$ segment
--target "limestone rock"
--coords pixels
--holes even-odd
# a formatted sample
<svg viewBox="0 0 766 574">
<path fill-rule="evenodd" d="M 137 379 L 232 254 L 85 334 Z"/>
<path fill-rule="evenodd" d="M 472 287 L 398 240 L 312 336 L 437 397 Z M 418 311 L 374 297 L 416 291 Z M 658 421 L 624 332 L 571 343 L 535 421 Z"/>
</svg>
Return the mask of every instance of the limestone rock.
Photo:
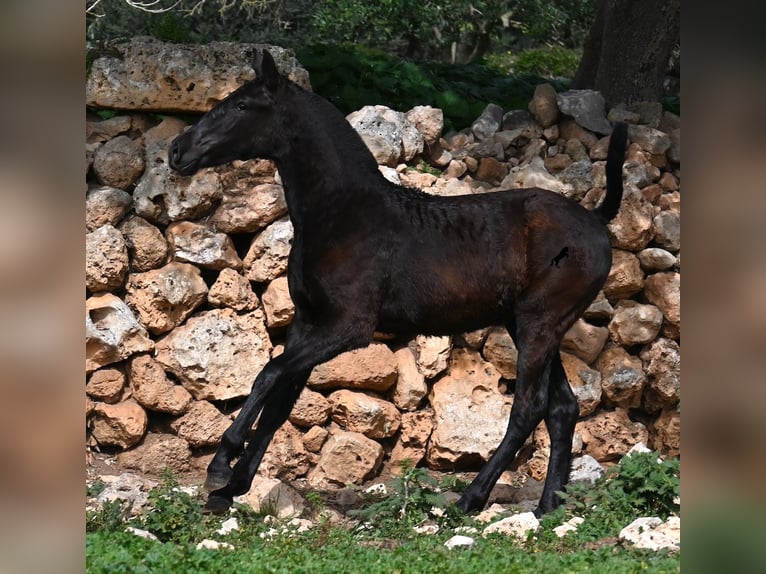
<svg viewBox="0 0 766 574">
<path fill-rule="evenodd" d="M 444 336 L 427 336 L 419 335 L 411 344 L 416 356 L 416 361 L 419 371 L 428 379 L 433 378 L 444 372 L 447 368 L 451 347 L 451 341 L 450 337 Z"/>
<path fill-rule="evenodd" d="M 511 168 L 510 172 L 500 185 L 501 189 L 508 189 L 538 187 L 556 192 L 569 197 L 573 196 L 573 190 L 571 186 L 562 182 L 557 178 L 551 175 L 547 170 L 543 159 L 539 157 L 533 157 L 529 163 L 519 166 Z"/>
<path fill-rule="evenodd" d="M 605 100 L 599 92 L 592 90 L 569 90 L 562 93 L 557 94 L 557 104 L 561 112 L 571 117 L 581 126 L 590 131 L 603 135 L 611 133 L 611 126 L 606 118 L 606 111 Z"/>
<path fill-rule="evenodd" d="M 132 270 L 136 272 L 146 271 L 160 267 L 166 261 L 168 250 L 167 242 L 159 229 L 141 217 L 137 216 L 130 216 L 117 227 L 124 236 L 128 251 Z"/>
<path fill-rule="evenodd" d="M 502 327 L 495 327 L 490 329 L 487 334 L 482 353 L 485 359 L 493 364 L 504 378 L 509 379 L 515 379 L 518 357 L 518 351 L 506 328 Z"/>
<path fill-rule="evenodd" d="M 86 250 L 85 254 L 86 288 L 92 292 L 109 291 L 122 287 L 129 265 L 128 251 L 122 234 L 113 226 L 108 224 L 86 234 Z"/>
<path fill-rule="evenodd" d="M 596 459 L 587 454 L 580 457 L 574 458 L 572 462 L 572 466 L 569 479 L 573 482 L 580 481 L 586 481 L 594 484 L 604 473 L 604 468 L 600 465 Z"/>
<path fill-rule="evenodd" d="M 639 145 L 643 151 L 653 154 L 664 155 L 671 145 L 671 139 L 669 135 L 654 128 L 646 125 L 630 124 L 628 127 L 628 134 L 630 142 Z"/>
<path fill-rule="evenodd" d="M 483 361 L 478 353 L 462 349 L 454 349 L 452 356 L 449 374 L 438 381 L 432 387 L 429 400 L 434 410 L 434 427 L 427 455 L 429 465 L 433 468 L 453 468 L 455 464 L 474 462 L 478 459 L 486 461 L 496 449 L 505 434 L 513 399 L 500 393 L 497 387 L 500 374 L 491 364 Z"/>
<path fill-rule="evenodd" d="M 589 368 L 584 362 L 574 355 L 562 352 L 561 354 L 562 364 L 571 388 L 574 393 L 577 400 L 581 417 L 586 416 L 594 412 L 599 405 L 602 397 L 601 376 L 599 372 Z"/>
<path fill-rule="evenodd" d="M 222 233 L 216 233 L 210 226 L 186 221 L 172 223 L 166 230 L 166 238 L 175 259 L 182 262 L 192 263 L 202 267 L 220 270 L 226 267 L 237 269 L 242 268 L 242 263 L 230 238 Z"/>
<path fill-rule="evenodd" d="M 561 346 L 561 350 L 574 354 L 588 364 L 592 363 L 599 355 L 609 337 L 608 329 L 591 324 L 580 318 L 565 334 L 562 340 Z"/>
<path fill-rule="evenodd" d="M 660 248 L 645 248 L 637 254 L 640 264 L 644 270 L 650 272 L 665 271 L 676 265 L 677 259 L 672 253 Z"/>
<path fill-rule="evenodd" d="M 266 315 L 267 327 L 272 328 L 283 327 L 290 324 L 295 314 L 295 306 L 290 296 L 287 277 L 285 276 L 280 276 L 269 283 L 262 296 L 264 310 Z"/>
<path fill-rule="evenodd" d="M 138 312 L 141 321 L 151 333 L 156 335 L 169 331 L 180 324 L 189 317 L 196 308 L 205 301 L 208 291 L 207 287 L 198 268 L 186 263 L 171 262 L 160 269 L 129 275 L 126 287 L 126 302 Z"/>
<path fill-rule="evenodd" d="M 96 404 L 94 411 L 92 435 L 100 445 L 113 446 L 128 448 L 140 442 L 147 430 L 148 418 L 143 408 L 131 398 L 113 405 L 101 403 Z"/>
<path fill-rule="evenodd" d="M 131 358 L 128 370 L 132 395 L 135 400 L 144 407 L 149 410 L 168 413 L 174 415 L 185 413 L 192 401 L 192 395 L 180 385 L 175 384 L 168 379 L 160 363 L 147 355 L 139 355 Z"/>
<path fill-rule="evenodd" d="M 276 432 L 264 455 L 259 471 L 262 475 L 288 481 L 304 476 L 309 471 L 309 457 L 302 440 L 302 433 L 289 422 L 285 422 Z"/>
<path fill-rule="evenodd" d="M 428 391 L 424 375 L 418 370 L 416 360 L 412 351 L 408 348 L 401 348 L 393 354 L 396 362 L 398 375 L 397 380 L 392 396 L 392 401 L 400 410 L 409 411 L 416 410 L 422 400 L 426 395 Z"/>
<path fill-rule="evenodd" d="M 370 438 L 379 439 L 391 437 L 398 431 L 401 423 L 401 415 L 394 405 L 381 399 L 365 393 L 342 389 L 332 393 L 328 398 L 332 407 L 331 415 L 334 422 L 346 430 L 360 433 Z"/>
<path fill-rule="evenodd" d="M 171 422 L 171 428 L 191 446 L 196 448 L 201 447 L 214 446 L 219 444 L 222 435 L 231 423 L 228 417 L 224 416 L 214 405 L 207 401 L 200 400 L 192 402 L 186 413 L 182 416 Z"/>
<path fill-rule="evenodd" d="M 646 278 L 644 289 L 644 293 L 648 301 L 659 308 L 666 320 L 675 325 L 680 325 L 680 274 L 671 272 L 653 274 Z"/>
<path fill-rule="evenodd" d="M 557 174 L 558 178 L 567 189 L 566 196 L 577 201 L 581 200 L 590 189 L 594 186 L 593 175 L 593 163 L 588 159 L 574 162 Z"/>
<path fill-rule="evenodd" d="M 613 317 L 614 309 L 606 297 L 604 291 L 600 291 L 594 300 L 582 315 L 584 320 L 596 323 L 607 322 Z"/>
<path fill-rule="evenodd" d="M 259 309 L 240 315 L 230 309 L 213 309 L 192 317 L 157 342 L 156 358 L 169 372 L 173 373 L 183 385 L 196 399 L 225 400 L 249 395 L 254 380 L 270 358 L 271 343 L 265 329 L 263 312 Z"/>
<path fill-rule="evenodd" d="M 479 117 L 472 123 L 471 128 L 472 132 L 478 141 L 483 141 L 490 137 L 502 127 L 503 117 L 503 111 L 501 107 L 490 102 L 485 108 Z"/>
<path fill-rule="evenodd" d="M 641 398 L 647 379 L 640 359 L 629 354 L 621 347 L 613 347 L 604 351 L 598 359 L 597 366 L 601 374 L 601 387 L 608 404 L 625 408 L 637 408 L 641 402 Z"/>
<path fill-rule="evenodd" d="M 366 106 L 348 115 L 346 119 L 359 134 L 379 164 L 393 167 L 400 161 L 408 161 L 423 151 L 424 140 L 417 128 L 410 123 L 405 114 L 381 105 Z"/>
<path fill-rule="evenodd" d="M 289 416 L 290 422 L 299 427 L 306 428 L 314 426 L 321 426 L 325 424 L 329 418 L 332 408 L 331 403 L 323 395 L 304 387 Z"/>
<path fill-rule="evenodd" d="M 611 268 L 603 289 L 607 298 L 613 301 L 619 299 L 625 299 L 641 291 L 644 284 L 644 275 L 637 257 L 632 253 L 622 250 L 612 249 L 613 260 Z"/>
<path fill-rule="evenodd" d="M 598 144 L 599 138 L 591 131 L 582 126 L 576 121 L 569 117 L 562 117 L 559 122 L 558 126 L 559 130 L 559 138 L 568 141 L 574 139 L 578 139 L 588 151 Z"/>
<path fill-rule="evenodd" d="M 281 518 L 288 518 L 300 515 L 305 507 L 305 502 L 297 491 L 285 483 L 278 479 L 255 475 L 251 488 L 246 494 L 235 498 L 236 502 L 247 504 L 257 513 L 267 514 Z"/>
<path fill-rule="evenodd" d="M 390 455 L 391 474 L 399 474 L 402 463 L 407 459 L 414 467 L 423 459 L 426 453 L 427 444 L 433 430 L 433 411 L 429 409 L 425 409 L 414 412 L 403 413 L 401 419 L 401 434 Z"/>
<path fill-rule="evenodd" d="M 429 106 L 416 106 L 406 113 L 406 118 L 408 122 L 414 126 L 423 137 L 425 144 L 432 145 L 438 142 L 443 130 L 444 122 L 443 110 Z"/>
<path fill-rule="evenodd" d="M 138 179 L 144 171 L 145 165 L 142 146 L 126 135 L 120 135 L 106 142 L 96 152 L 93 164 L 93 170 L 100 183 L 104 185 L 122 189 L 129 189 Z"/>
<path fill-rule="evenodd" d="M 619 538 L 627 542 L 632 546 L 655 551 L 665 549 L 676 552 L 680 549 L 680 518 L 676 516 L 671 516 L 665 521 L 657 517 L 644 517 L 638 518 L 620 531 Z"/>
<path fill-rule="evenodd" d="M 319 453 L 322 447 L 329 435 L 329 431 L 322 427 L 318 426 L 313 426 L 303 435 L 302 439 L 305 449 L 312 453 Z"/>
<path fill-rule="evenodd" d="M 359 433 L 343 431 L 339 431 L 332 434 L 322 449 L 320 459 L 316 466 L 308 472 L 308 484 L 314 489 L 336 489 L 344 487 L 349 484 L 358 484 L 372 475 L 378 469 L 383 457 L 383 448 L 379 443 L 366 437 Z"/>
<path fill-rule="evenodd" d="M 530 112 L 543 128 L 547 128 L 555 124 L 559 118 L 559 110 L 556 97 L 556 90 L 550 83 L 544 83 L 536 86 L 533 97 L 528 106 Z"/>
<path fill-rule="evenodd" d="M 154 345 L 143 326 L 138 322 L 127 305 L 119 298 L 111 294 L 95 295 L 86 300 L 86 372 L 91 372 L 105 365 L 123 360 L 136 353 L 144 352 L 152 350 Z"/>
<path fill-rule="evenodd" d="M 619 408 L 611 412 L 601 412 L 585 420 L 577 422 L 576 431 L 582 435 L 586 453 L 592 456 L 599 462 L 609 462 L 616 461 L 629 451 L 631 447 L 640 442 L 646 443 L 648 439 L 648 431 L 642 423 L 631 421 L 626 411 Z"/>
<path fill-rule="evenodd" d="M 219 231 L 225 233 L 251 233 L 266 227 L 287 213 L 287 207 L 282 186 L 275 184 L 264 183 L 248 189 L 226 189 L 223 193 L 223 199 L 208 221 Z"/>
<path fill-rule="evenodd" d="M 246 276 L 250 281 L 261 282 L 270 281 L 283 274 L 287 268 L 287 262 L 293 236 L 293 228 L 289 219 L 280 219 L 266 228 L 254 238 L 243 261 Z"/>
<path fill-rule="evenodd" d="M 310 89 L 308 73 L 297 63 L 291 51 L 275 46 L 224 42 L 213 42 L 202 45 L 168 43 L 146 37 L 136 37 L 129 42 L 112 46 L 118 54 L 96 58 L 92 64 L 86 85 L 86 105 L 98 108 L 145 110 L 159 112 L 204 112 L 248 80 L 253 79 L 254 73 L 250 65 L 255 49 L 267 48 L 274 58 L 279 70 L 304 88 Z"/>
<path fill-rule="evenodd" d="M 89 143 L 103 143 L 131 130 L 132 120 L 130 116 L 126 115 L 119 115 L 100 121 L 86 121 L 86 141 Z"/>
<path fill-rule="evenodd" d="M 207 295 L 208 302 L 213 306 L 218 307 L 229 307 L 238 311 L 251 311 L 255 309 L 259 306 L 259 301 L 257 296 L 253 291 L 249 282 L 246 278 L 233 269 L 229 268 L 225 268 L 221 270 L 217 279 L 210 289 Z"/>
<path fill-rule="evenodd" d="M 680 385 L 680 347 L 675 341 L 665 338 L 659 338 L 641 352 L 641 356 L 648 379 L 648 384 L 644 394 L 644 407 L 651 412 L 656 412 L 665 408 L 675 407 L 679 399 Z"/>
<path fill-rule="evenodd" d="M 644 248 L 652 239 L 654 235 L 654 229 L 653 222 L 654 214 L 652 206 L 642 195 L 638 191 L 625 193 L 617 216 L 606 226 L 613 246 L 615 248 L 636 252 Z"/>
<path fill-rule="evenodd" d="M 657 215 L 654 219 L 654 224 L 656 231 L 654 241 L 659 247 L 663 248 L 672 253 L 677 253 L 680 249 L 681 245 L 680 220 L 680 215 L 674 211 L 666 210 Z"/>
<path fill-rule="evenodd" d="M 614 342 L 622 346 L 629 346 L 648 343 L 654 340 L 659 333 L 663 318 L 661 311 L 653 305 L 641 304 L 631 300 L 621 300 L 616 306 L 614 316 L 608 326 L 610 334 Z"/>
<path fill-rule="evenodd" d="M 116 226 L 128 212 L 132 205 L 132 196 L 121 189 L 108 186 L 100 186 L 96 187 L 91 187 L 86 194 L 86 230 L 93 231 L 105 225 L 109 225 Z"/>
<path fill-rule="evenodd" d="M 153 222 L 165 225 L 171 221 L 199 218 L 207 214 L 222 197 L 222 188 L 220 178 L 216 172 L 209 168 L 203 169 L 191 176 L 182 176 L 170 169 L 167 154 L 172 141 L 187 128 L 186 123 L 177 118 L 166 118 L 159 124 L 146 131 L 144 137 L 147 168 L 133 191 L 134 201 L 134 209 L 137 214 Z"/>
<path fill-rule="evenodd" d="M 123 372 L 117 369 L 111 368 L 106 368 L 95 371 L 91 376 L 86 386 L 86 392 L 89 396 L 98 401 L 110 404 L 117 403 L 122 397 L 125 385 L 125 376 Z"/>
<path fill-rule="evenodd" d="M 529 536 L 537 532 L 540 525 L 539 521 L 535 516 L 533 512 L 526 512 L 504 518 L 485 527 L 482 533 L 485 536 L 495 533 L 511 536 L 523 542 L 527 540 Z"/>
<path fill-rule="evenodd" d="M 652 425 L 650 443 L 652 449 L 668 457 L 676 457 L 680 456 L 680 442 L 681 434 L 680 413 L 675 409 L 670 409 L 662 412 Z"/>
<path fill-rule="evenodd" d="M 188 471 L 191 464 L 191 451 L 187 442 L 181 438 L 167 434 L 160 434 L 148 433 L 140 445 L 117 455 L 117 460 L 121 467 L 138 470 L 143 473 L 157 476 L 162 474 L 165 469 L 169 469 L 177 473 Z"/>
<path fill-rule="evenodd" d="M 392 351 L 385 345 L 381 343 L 373 343 L 367 347 L 344 353 L 325 363 L 314 368 L 308 380 L 309 387 L 313 389 L 328 389 L 345 388 L 383 392 L 388 390 L 396 383 L 397 375 L 397 365 Z"/>
</svg>

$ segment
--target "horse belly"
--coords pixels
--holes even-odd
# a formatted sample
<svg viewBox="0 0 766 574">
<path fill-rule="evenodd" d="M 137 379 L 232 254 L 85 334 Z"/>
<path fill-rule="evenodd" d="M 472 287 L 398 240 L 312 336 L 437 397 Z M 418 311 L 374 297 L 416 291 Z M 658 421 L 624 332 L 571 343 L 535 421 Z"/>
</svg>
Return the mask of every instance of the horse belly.
<svg viewBox="0 0 766 574">
<path fill-rule="evenodd" d="M 453 267 L 442 267 L 437 270 L 425 268 L 416 277 L 400 278 L 394 280 L 391 288 L 382 303 L 379 319 L 379 329 L 385 331 L 406 331 L 427 334 L 446 334 L 474 330 L 488 325 L 501 323 L 507 301 L 507 289 L 502 278 L 489 275 L 478 276 L 467 270 L 458 270 Z"/>
</svg>

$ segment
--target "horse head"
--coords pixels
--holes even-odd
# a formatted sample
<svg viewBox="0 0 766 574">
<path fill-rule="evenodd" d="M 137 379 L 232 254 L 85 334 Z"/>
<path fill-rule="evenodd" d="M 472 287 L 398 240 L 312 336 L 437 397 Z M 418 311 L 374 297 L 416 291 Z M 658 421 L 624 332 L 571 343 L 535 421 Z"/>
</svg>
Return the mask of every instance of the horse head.
<svg viewBox="0 0 766 574">
<path fill-rule="evenodd" d="M 197 123 L 175 139 L 170 146 L 168 155 L 170 167 L 183 175 L 190 175 L 202 168 L 221 165 L 237 159 L 245 160 L 257 157 L 273 160 L 283 146 L 284 134 L 276 108 L 277 94 L 281 85 L 286 81 L 281 77 L 271 54 L 265 50 L 255 53 L 252 64 L 256 77 L 238 88 L 201 117 Z"/>
</svg>

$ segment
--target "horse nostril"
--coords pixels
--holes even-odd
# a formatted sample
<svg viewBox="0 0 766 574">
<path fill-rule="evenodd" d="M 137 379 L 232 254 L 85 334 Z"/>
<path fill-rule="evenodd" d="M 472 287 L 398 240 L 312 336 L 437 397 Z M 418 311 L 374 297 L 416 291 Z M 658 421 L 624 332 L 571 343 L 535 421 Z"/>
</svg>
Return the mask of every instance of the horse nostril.
<svg viewBox="0 0 766 574">
<path fill-rule="evenodd" d="M 169 156 L 171 164 L 176 164 L 180 158 L 180 151 L 177 141 L 172 143 L 169 152 Z"/>
</svg>

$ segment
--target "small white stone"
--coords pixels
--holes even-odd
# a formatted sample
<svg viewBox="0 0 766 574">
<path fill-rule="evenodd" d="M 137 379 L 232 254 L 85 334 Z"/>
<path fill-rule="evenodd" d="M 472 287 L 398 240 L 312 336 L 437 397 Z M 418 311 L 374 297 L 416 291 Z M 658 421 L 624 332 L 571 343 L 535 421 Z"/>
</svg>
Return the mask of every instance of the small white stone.
<svg viewBox="0 0 766 574">
<path fill-rule="evenodd" d="M 474 539 L 470 537 L 461 535 L 455 535 L 445 542 L 444 544 L 447 548 L 452 549 L 458 547 L 473 547 L 475 543 Z"/>
<path fill-rule="evenodd" d="M 225 549 L 231 549 L 234 547 L 232 545 L 225 542 L 220 542 L 213 540 L 209 539 L 205 539 L 197 544 L 196 549 L 208 549 L 212 550 Z"/>
<path fill-rule="evenodd" d="M 439 526 L 435 524 L 426 524 L 414 527 L 413 526 L 413 530 L 419 534 L 436 534 L 439 530 Z"/>
<path fill-rule="evenodd" d="M 238 521 L 236 517 L 231 517 L 222 523 L 221 528 L 217 530 L 217 533 L 221 535 L 225 535 L 231 532 L 239 529 Z"/>
<path fill-rule="evenodd" d="M 364 491 L 366 494 L 378 496 L 387 496 L 387 489 L 384 483 L 377 483 L 369 487 Z"/>
<path fill-rule="evenodd" d="M 140 537 L 151 540 L 158 541 L 157 536 L 150 532 L 146 530 L 141 529 L 130 526 L 126 527 L 126 531 L 134 534 Z"/>
</svg>

